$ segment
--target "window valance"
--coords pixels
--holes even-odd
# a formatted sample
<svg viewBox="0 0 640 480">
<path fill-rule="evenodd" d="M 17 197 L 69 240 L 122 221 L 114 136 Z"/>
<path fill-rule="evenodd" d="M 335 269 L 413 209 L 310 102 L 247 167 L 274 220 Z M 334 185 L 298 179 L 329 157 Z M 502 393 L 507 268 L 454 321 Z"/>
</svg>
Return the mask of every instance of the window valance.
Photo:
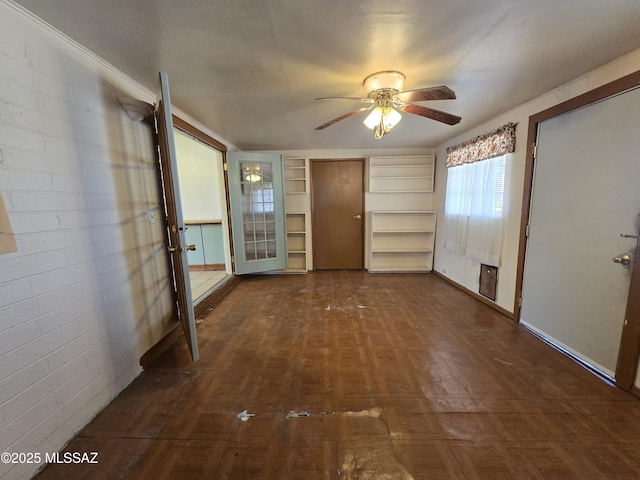
<svg viewBox="0 0 640 480">
<path fill-rule="evenodd" d="M 516 136 L 516 128 L 517 124 L 509 123 L 495 131 L 484 135 L 479 136 L 474 139 L 455 146 L 447 147 L 447 152 L 446 167 L 451 167 L 461 165 L 467 163 L 472 163 L 511 153 L 515 150 Z"/>
</svg>

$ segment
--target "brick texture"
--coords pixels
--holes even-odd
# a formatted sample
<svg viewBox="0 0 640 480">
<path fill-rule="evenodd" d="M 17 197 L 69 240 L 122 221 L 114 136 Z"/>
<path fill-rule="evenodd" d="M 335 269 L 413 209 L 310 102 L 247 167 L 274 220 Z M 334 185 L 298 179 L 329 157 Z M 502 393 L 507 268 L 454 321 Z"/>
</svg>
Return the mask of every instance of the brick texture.
<svg viewBox="0 0 640 480">
<path fill-rule="evenodd" d="M 140 373 L 139 358 L 174 326 L 172 288 L 167 260 L 163 254 L 164 234 L 161 221 L 149 225 L 146 211 L 162 212 L 151 124 L 130 121 L 116 100 L 121 95 L 152 101 L 152 94 L 10 3 L 0 2 L 0 187 L 17 241 L 18 251 L 0 256 L 0 452 L 56 452 L 104 406 Z M 40 465 L 1 465 L 0 477 L 10 479 L 30 477 Z"/>
</svg>

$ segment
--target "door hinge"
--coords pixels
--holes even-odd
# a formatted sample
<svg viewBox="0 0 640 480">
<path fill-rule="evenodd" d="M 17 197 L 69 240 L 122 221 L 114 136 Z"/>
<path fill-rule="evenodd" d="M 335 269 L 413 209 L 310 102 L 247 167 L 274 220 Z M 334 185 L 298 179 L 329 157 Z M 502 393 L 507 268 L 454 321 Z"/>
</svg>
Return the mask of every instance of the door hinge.
<svg viewBox="0 0 640 480">
<path fill-rule="evenodd" d="M 228 164 L 229 163 L 225 162 L 223 164 L 223 169 L 226 173 L 228 170 Z"/>
<path fill-rule="evenodd" d="M 525 237 L 527 237 L 528 238 L 530 234 L 530 224 L 527 224 L 526 228 L 525 229 Z"/>
<path fill-rule="evenodd" d="M 538 148 L 537 144 L 534 144 L 533 147 L 533 158 L 534 160 L 537 159 Z"/>
<path fill-rule="evenodd" d="M 521 308 L 523 303 L 523 300 L 522 295 L 521 293 L 518 299 L 518 307 Z"/>
<path fill-rule="evenodd" d="M 235 262 L 235 256 L 233 255 L 232 254 L 231 259 L 232 264 L 236 263 Z"/>
</svg>

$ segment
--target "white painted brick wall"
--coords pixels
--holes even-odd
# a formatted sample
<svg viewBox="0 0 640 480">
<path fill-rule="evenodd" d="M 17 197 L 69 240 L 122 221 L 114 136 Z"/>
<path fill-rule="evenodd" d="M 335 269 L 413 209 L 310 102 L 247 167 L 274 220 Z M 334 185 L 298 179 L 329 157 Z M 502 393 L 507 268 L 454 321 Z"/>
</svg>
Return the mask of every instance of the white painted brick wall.
<svg viewBox="0 0 640 480">
<path fill-rule="evenodd" d="M 161 221 L 149 225 L 146 212 L 152 209 L 158 218 L 161 210 L 150 126 L 130 121 L 115 99 L 119 94 L 153 102 L 152 94 L 39 22 L 10 1 L 0 0 L 0 192 L 5 200 L 19 251 L 0 255 L 0 452 L 52 452 L 58 450 L 140 372 L 139 357 L 174 326 L 172 292 Z M 10 479 L 29 478 L 38 466 L 0 465 L 0 477 Z"/>
</svg>

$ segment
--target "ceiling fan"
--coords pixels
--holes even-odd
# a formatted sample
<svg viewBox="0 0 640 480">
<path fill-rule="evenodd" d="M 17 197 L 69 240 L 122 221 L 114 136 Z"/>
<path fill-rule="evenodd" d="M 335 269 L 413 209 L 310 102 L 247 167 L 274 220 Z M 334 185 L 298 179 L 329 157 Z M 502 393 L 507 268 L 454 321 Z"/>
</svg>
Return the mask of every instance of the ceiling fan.
<svg viewBox="0 0 640 480">
<path fill-rule="evenodd" d="M 455 125 L 461 121 L 461 117 L 437 110 L 417 105 L 412 103 L 433 100 L 456 99 L 455 92 L 445 86 L 430 87 L 406 91 L 402 91 L 405 78 L 404 74 L 398 71 L 389 70 L 375 73 L 366 77 L 363 82 L 364 87 L 367 94 L 367 98 L 351 97 L 320 97 L 315 100 L 334 99 L 343 99 L 371 104 L 369 106 L 363 107 L 340 116 L 317 127 L 316 130 L 322 130 L 331 126 L 338 122 L 365 111 L 372 110 L 363 122 L 367 127 L 374 130 L 374 136 L 377 140 L 389 132 L 401 119 L 400 111 L 410 113 L 428 118 L 451 125 Z"/>
</svg>

